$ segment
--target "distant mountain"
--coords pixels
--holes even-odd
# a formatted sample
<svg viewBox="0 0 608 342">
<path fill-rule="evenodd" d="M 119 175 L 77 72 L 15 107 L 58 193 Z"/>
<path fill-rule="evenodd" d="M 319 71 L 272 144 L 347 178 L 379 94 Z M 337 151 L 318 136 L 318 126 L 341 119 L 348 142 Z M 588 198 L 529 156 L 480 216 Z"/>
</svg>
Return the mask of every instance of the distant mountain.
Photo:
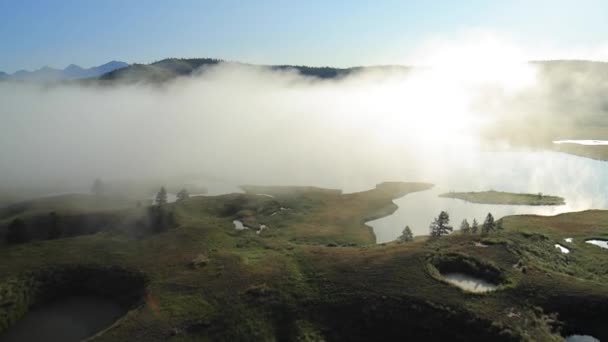
<svg viewBox="0 0 608 342">
<path fill-rule="evenodd" d="M 226 63 L 237 64 L 243 66 L 252 66 L 254 65 L 234 62 L 225 62 L 219 59 L 202 58 L 188 59 L 169 58 L 149 64 L 134 64 L 122 69 L 118 69 L 101 76 L 99 79 L 106 82 L 114 81 L 129 82 L 147 82 L 158 83 L 170 80 L 178 77 L 191 75 L 197 70 L 205 66 L 215 65 L 221 63 Z M 346 76 L 353 72 L 363 70 L 390 70 L 396 72 L 404 72 L 410 69 L 404 66 L 388 66 L 344 68 L 322 67 L 296 66 L 290 65 L 272 65 L 267 67 L 273 70 L 284 71 L 292 70 L 304 76 L 308 76 L 323 79 L 332 79 Z"/>
<path fill-rule="evenodd" d="M 10 76 L 7 73 L 3 72 L 0 71 L 0 80 L 3 80 L 8 78 Z"/>
<path fill-rule="evenodd" d="M 130 66 L 126 63 L 117 61 L 111 61 L 111 62 L 98 66 L 85 69 L 77 65 L 72 64 L 62 70 L 53 68 L 46 66 L 40 69 L 34 71 L 20 70 L 12 74 L 0 73 L 0 79 L 7 79 L 23 81 L 42 82 L 48 82 L 68 80 L 73 80 L 91 78 L 96 78 L 102 75 L 120 68 L 124 68 Z"/>
</svg>

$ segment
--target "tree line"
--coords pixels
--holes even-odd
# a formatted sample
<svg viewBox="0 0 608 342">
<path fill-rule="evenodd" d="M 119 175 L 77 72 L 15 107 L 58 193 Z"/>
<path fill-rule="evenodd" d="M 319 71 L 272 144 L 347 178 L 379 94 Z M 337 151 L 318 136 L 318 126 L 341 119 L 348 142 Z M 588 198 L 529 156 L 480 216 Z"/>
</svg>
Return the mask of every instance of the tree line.
<svg viewBox="0 0 608 342">
<path fill-rule="evenodd" d="M 476 234 L 480 234 L 485 236 L 503 229 L 502 224 L 502 220 L 495 220 L 492 214 L 488 213 L 482 225 L 480 227 L 476 219 L 473 219 L 472 224 L 469 224 L 468 220 L 464 219 L 461 223 L 460 228 L 461 233 L 467 235 Z M 445 211 L 441 211 L 438 217 L 434 218 L 429 227 L 429 233 L 432 238 L 437 238 L 452 233 L 454 229 L 453 227 L 449 225 L 450 219 L 449 214 Z M 413 241 L 413 234 L 410 227 L 406 226 L 397 240 L 403 242 Z"/>
<path fill-rule="evenodd" d="M 72 236 L 84 234 L 83 231 L 91 232 L 91 227 L 72 216 L 63 216 L 53 210 L 45 217 L 37 218 L 34 222 L 29 224 L 35 226 L 35 231 L 32 231 L 24 219 L 20 217 L 16 217 L 8 224 L 5 236 L 5 242 L 8 244 L 17 244 L 26 243 L 35 239 L 51 240 L 67 236 Z M 136 225 L 141 228 L 149 228 L 153 231 L 158 232 L 164 231 L 177 225 L 174 212 L 167 208 L 168 196 L 165 186 L 161 186 L 155 197 L 153 205 L 148 208 L 147 215 L 147 222 L 139 220 Z M 106 195 L 106 186 L 102 180 L 96 178 L 91 188 L 91 193 L 96 196 L 101 197 Z M 190 198 L 190 194 L 186 189 L 182 189 L 177 194 L 176 202 L 181 202 Z M 80 227 L 81 223 L 85 226 Z M 138 202 L 138 208 L 141 202 Z M 90 218 L 84 221 L 90 221 Z"/>
</svg>

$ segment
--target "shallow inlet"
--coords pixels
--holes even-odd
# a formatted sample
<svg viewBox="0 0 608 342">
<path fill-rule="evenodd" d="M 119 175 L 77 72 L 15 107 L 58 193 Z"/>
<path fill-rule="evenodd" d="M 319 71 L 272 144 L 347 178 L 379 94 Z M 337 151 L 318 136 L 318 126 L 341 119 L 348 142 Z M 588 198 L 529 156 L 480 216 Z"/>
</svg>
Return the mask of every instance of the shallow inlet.
<svg viewBox="0 0 608 342">
<path fill-rule="evenodd" d="M 567 337 L 566 336 L 565 341 L 568 342 L 599 342 L 599 339 L 589 335 L 571 335 Z"/>
<path fill-rule="evenodd" d="M 555 244 L 555 248 L 559 249 L 561 252 L 561 253 L 565 254 L 569 254 L 570 252 L 571 251 L 567 248 L 559 244 Z"/>
<path fill-rule="evenodd" d="M 17 341 L 60 341 L 65 342 L 80 341 L 97 333 L 113 324 L 120 317 L 125 314 L 125 310 L 110 299 L 92 296 L 72 296 L 58 299 L 30 311 L 4 334 L 0 336 L 0 340 L 8 342 Z"/>
<path fill-rule="evenodd" d="M 450 214 L 450 224 L 456 227 L 466 218 L 470 224 L 474 217 L 481 224 L 489 211 L 497 219 L 506 215 L 521 214 L 554 215 L 566 212 L 608 208 L 608 201 L 603 190 L 608 186 L 608 169 L 605 162 L 557 152 L 539 151 L 489 151 L 467 154 L 465 160 L 457 148 L 453 153 L 444 153 L 439 166 L 434 167 L 432 162 L 414 166 L 406 159 L 392 158 L 390 163 L 371 163 L 367 166 L 358 164 L 339 177 L 322 169 L 305 169 L 295 175 L 291 172 L 262 174 L 258 177 L 244 180 L 222 180 L 203 178 L 191 181 L 197 185 L 208 189 L 207 196 L 243 192 L 237 184 L 294 185 L 313 186 L 343 190 L 345 194 L 373 189 L 377 183 L 388 180 L 409 181 L 424 181 L 436 184 L 433 189 L 409 194 L 393 201 L 400 208 L 392 215 L 366 223 L 373 228 L 377 243 L 389 242 L 398 238 L 407 224 L 415 235 L 428 235 L 429 223 L 444 209 Z M 536 193 L 541 192 L 566 198 L 566 206 L 532 206 L 475 204 L 456 199 L 440 198 L 439 194 L 454 191 L 483 191 L 491 189 L 519 193 Z M 581 172 L 590 177 L 580 177 Z"/>
<path fill-rule="evenodd" d="M 591 146 L 604 145 L 608 145 L 608 141 L 606 140 L 557 140 L 552 142 L 555 144 L 574 144 Z"/>
<path fill-rule="evenodd" d="M 497 285 L 487 282 L 482 279 L 478 278 L 462 273 L 445 273 L 447 274 L 442 274 L 443 278 L 448 282 L 466 291 L 477 293 L 483 293 L 497 290 Z"/>
<path fill-rule="evenodd" d="M 600 240 L 595 239 L 591 240 L 588 240 L 584 242 L 591 244 L 606 249 L 608 249 L 608 240 Z"/>
<path fill-rule="evenodd" d="M 235 227 L 235 229 L 240 230 L 241 230 L 248 228 L 244 226 L 242 222 L 238 220 L 234 220 L 233 223 Z"/>
</svg>

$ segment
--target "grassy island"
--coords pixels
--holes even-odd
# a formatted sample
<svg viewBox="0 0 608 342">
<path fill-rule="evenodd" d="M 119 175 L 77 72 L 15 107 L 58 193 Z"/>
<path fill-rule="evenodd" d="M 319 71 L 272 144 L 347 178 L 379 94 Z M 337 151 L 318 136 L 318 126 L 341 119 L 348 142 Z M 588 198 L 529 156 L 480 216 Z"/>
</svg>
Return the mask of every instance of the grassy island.
<svg viewBox="0 0 608 342">
<path fill-rule="evenodd" d="M 475 192 L 450 192 L 439 195 L 440 197 L 461 199 L 468 202 L 484 204 L 524 205 L 531 205 L 535 206 L 544 205 L 564 205 L 565 203 L 564 198 L 556 196 L 543 195 L 542 193 L 536 194 L 514 193 L 489 190 L 491 191 Z"/>
</svg>

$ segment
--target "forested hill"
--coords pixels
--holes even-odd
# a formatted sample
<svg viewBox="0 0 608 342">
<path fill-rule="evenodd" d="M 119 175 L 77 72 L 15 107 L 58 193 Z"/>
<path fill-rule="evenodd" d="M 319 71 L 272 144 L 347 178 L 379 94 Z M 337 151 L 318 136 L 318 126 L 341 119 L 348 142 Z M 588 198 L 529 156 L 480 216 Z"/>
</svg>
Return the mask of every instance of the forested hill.
<svg viewBox="0 0 608 342">
<path fill-rule="evenodd" d="M 226 62 L 220 59 L 202 58 L 185 59 L 173 58 L 170 58 L 149 64 L 133 64 L 127 67 L 110 72 L 101 76 L 99 80 L 107 82 L 115 81 L 134 82 L 151 82 L 155 83 L 167 81 L 178 77 L 191 75 L 196 71 L 205 66 L 212 66 L 223 62 L 228 63 L 237 64 L 243 66 L 253 66 L 255 65 L 233 62 Z M 408 67 L 400 66 L 384 66 L 344 68 L 324 67 L 296 66 L 288 65 L 272 65 L 267 67 L 272 70 L 283 71 L 293 70 L 304 76 L 308 76 L 323 79 L 334 79 L 343 77 L 360 70 L 384 69 L 403 72 L 408 70 Z"/>
</svg>

